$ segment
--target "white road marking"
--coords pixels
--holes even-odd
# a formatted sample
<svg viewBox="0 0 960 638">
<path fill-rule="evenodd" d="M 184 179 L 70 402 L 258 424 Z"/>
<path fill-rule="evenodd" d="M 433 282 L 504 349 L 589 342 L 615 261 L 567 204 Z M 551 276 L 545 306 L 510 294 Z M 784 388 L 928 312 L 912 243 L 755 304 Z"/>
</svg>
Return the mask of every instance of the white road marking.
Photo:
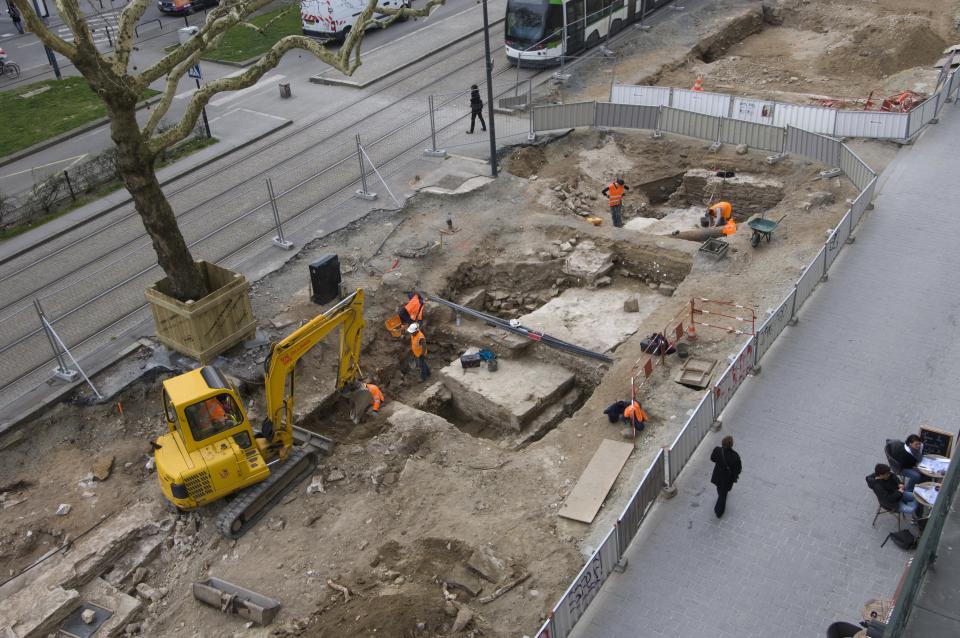
<svg viewBox="0 0 960 638">
<path fill-rule="evenodd" d="M 89 155 L 85 153 L 80 155 L 59 160 L 20 171 L 15 172 L 0 176 L 0 179 L 4 179 L 31 172 L 37 169 L 44 168 L 66 162 L 71 162 L 66 168 L 70 168 L 78 162 Z"/>
<path fill-rule="evenodd" d="M 34 41 L 24 43 L 20 45 L 18 45 L 22 48 L 28 47 L 29 46 L 33 46 L 41 44 L 42 43 L 38 40 L 34 40 Z"/>
<path fill-rule="evenodd" d="M 280 80 L 285 79 L 285 75 L 280 74 L 276 75 L 270 75 L 262 77 L 257 83 L 250 87 L 237 91 L 229 93 L 223 97 L 209 102 L 209 106 L 218 106 L 237 99 L 251 93 L 268 88 L 267 83 Z"/>
<path fill-rule="evenodd" d="M 282 121 L 287 121 L 287 118 L 285 118 L 278 116 L 244 108 L 238 109 L 246 112 Z"/>
</svg>

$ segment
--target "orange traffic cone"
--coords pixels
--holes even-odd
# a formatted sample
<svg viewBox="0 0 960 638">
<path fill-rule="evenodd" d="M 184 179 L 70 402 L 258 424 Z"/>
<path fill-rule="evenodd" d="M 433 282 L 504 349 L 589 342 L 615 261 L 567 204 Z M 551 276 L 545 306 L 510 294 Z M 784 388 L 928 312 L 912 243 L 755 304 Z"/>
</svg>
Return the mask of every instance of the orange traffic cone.
<svg viewBox="0 0 960 638">
<path fill-rule="evenodd" d="M 687 341 L 695 341 L 697 338 L 696 329 L 692 324 L 687 327 L 686 335 Z"/>
<path fill-rule="evenodd" d="M 694 91 L 702 92 L 703 90 L 702 83 L 703 85 L 703 78 L 702 76 L 698 76 L 692 88 L 693 92 Z"/>
</svg>

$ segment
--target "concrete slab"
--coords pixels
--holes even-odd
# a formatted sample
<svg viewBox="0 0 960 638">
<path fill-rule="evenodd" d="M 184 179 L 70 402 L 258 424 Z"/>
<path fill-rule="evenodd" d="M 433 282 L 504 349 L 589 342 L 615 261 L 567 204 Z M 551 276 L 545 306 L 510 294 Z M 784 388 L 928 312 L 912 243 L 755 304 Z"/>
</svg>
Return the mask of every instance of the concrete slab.
<svg viewBox="0 0 960 638">
<path fill-rule="evenodd" d="M 440 377 L 453 395 L 453 404 L 457 410 L 473 418 L 489 422 L 493 426 L 518 431 L 532 421 L 550 405 L 553 400 L 563 396 L 574 384 L 575 378 L 573 373 L 563 367 L 531 359 L 500 359 L 498 371 L 490 372 L 486 366 L 464 370 L 458 358 L 440 371 Z M 466 352 L 476 352 L 475 348 Z"/>
<path fill-rule="evenodd" d="M 563 340 L 597 352 L 608 352 L 616 347 L 637 331 L 643 322 L 663 301 L 664 297 L 641 283 L 636 289 L 606 288 L 595 289 L 573 288 L 569 289 L 536 310 L 520 318 L 521 325 L 541 331 Z M 639 312 L 629 313 L 623 310 L 624 302 L 630 299 L 639 299 Z"/>
<path fill-rule="evenodd" d="M 638 217 L 625 222 L 624 228 L 634 231 L 660 235 L 669 235 L 673 232 L 700 228 L 700 219 L 705 213 L 705 206 L 692 206 L 686 208 L 672 209 L 661 219 Z"/>
<path fill-rule="evenodd" d="M 14 636 L 21 638 L 45 636 L 55 631 L 58 625 L 73 612 L 81 603 L 80 595 L 76 590 L 55 587 L 45 591 L 41 595 L 29 589 L 23 590 L 4 600 L 3 604 L 0 608 L 0 633 L 4 636 Z"/>
<path fill-rule="evenodd" d="M 585 285 L 591 285 L 600 277 L 606 274 L 613 268 L 613 252 L 597 248 L 593 241 L 583 241 L 577 245 L 573 252 L 566 257 L 562 270 L 566 274 L 576 277 Z"/>
</svg>

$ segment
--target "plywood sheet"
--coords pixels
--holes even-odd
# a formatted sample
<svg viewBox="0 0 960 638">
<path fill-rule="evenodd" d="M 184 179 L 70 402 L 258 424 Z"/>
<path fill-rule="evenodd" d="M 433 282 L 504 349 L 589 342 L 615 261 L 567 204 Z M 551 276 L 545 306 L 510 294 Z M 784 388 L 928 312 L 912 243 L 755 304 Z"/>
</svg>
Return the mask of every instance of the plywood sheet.
<svg viewBox="0 0 960 638">
<path fill-rule="evenodd" d="M 590 524 L 599 510 L 606 496 L 634 448 L 633 444 L 604 439 L 581 475 L 559 513 L 562 517 Z"/>
</svg>

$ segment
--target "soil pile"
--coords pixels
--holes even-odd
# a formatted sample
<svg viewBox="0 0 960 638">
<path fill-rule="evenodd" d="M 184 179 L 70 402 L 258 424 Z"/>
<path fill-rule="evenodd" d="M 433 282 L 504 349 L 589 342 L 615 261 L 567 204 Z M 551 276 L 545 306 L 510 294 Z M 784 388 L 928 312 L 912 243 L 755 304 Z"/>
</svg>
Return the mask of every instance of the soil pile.
<svg viewBox="0 0 960 638">
<path fill-rule="evenodd" d="M 947 44 L 934 31 L 929 20 L 915 16 L 886 16 L 872 19 L 839 42 L 825 50 L 818 60 L 818 68 L 823 74 L 834 75 L 862 74 L 870 77 L 881 78 L 912 67 L 933 64 Z"/>
</svg>

